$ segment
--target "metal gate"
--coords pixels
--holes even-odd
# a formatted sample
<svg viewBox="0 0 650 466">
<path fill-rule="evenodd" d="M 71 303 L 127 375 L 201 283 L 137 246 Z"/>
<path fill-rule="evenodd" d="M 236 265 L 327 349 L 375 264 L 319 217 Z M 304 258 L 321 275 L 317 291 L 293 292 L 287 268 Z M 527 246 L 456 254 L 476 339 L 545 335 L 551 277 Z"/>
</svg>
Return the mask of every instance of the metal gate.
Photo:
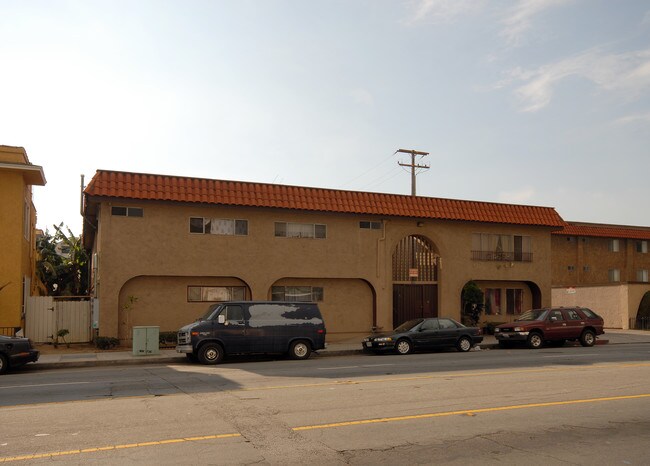
<svg viewBox="0 0 650 466">
<path fill-rule="evenodd" d="M 52 342 L 60 330 L 66 329 L 69 333 L 64 337 L 68 343 L 82 343 L 91 341 L 91 302 L 89 297 L 72 298 L 68 297 L 63 298 L 27 296 L 25 306 L 25 335 L 29 338 L 38 343 Z"/>
<path fill-rule="evenodd" d="M 412 319 L 419 318 L 438 317 L 437 300 L 437 285 L 426 284 L 420 285 L 398 284 L 393 284 L 393 326 L 396 327 L 406 321 Z"/>
</svg>

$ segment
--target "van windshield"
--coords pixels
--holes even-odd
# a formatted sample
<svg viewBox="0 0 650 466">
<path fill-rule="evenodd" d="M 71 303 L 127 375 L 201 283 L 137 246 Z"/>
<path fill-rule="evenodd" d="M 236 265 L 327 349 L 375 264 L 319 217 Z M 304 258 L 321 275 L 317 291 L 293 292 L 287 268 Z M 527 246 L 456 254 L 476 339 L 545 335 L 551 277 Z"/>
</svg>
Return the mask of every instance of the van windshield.
<svg viewBox="0 0 650 466">
<path fill-rule="evenodd" d="M 218 313 L 219 309 L 220 311 L 221 304 L 214 304 L 210 306 L 206 312 L 199 320 L 211 320 L 215 318 Z"/>
</svg>

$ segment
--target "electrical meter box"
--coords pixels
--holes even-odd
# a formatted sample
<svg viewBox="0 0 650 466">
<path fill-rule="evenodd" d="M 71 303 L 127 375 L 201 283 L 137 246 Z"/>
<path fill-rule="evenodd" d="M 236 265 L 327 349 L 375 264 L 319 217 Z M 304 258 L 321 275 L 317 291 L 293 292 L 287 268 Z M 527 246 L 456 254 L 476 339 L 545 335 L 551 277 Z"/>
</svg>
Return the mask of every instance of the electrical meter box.
<svg viewBox="0 0 650 466">
<path fill-rule="evenodd" d="M 159 326 L 135 326 L 133 329 L 133 346 L 132 350 L 134 356 L 154 355 L 159 354 Z"/>
</svg>

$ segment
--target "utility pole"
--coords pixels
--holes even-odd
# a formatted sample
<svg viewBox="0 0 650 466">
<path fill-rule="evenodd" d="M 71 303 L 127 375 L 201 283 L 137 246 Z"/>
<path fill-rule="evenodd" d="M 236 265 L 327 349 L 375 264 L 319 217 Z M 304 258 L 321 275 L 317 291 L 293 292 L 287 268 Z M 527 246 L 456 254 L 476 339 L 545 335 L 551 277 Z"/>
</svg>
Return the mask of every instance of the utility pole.
<svg viewBox="0 0 650 466">
<path fill-rule="evenodd" d="M 429 165 L 422 165 L 416 164 L 415 159 L 416 155 L 424 157 L 430 153 L 420 151 L 412 150 L 398 149 L 395 153 L 406 153 L 411 155 L 411 163 L 409 164 L 398 162 L 399 166 L 411 167 L 411 195 L 416 197 L 416 168 L 429 169 Z"/>
</svg>

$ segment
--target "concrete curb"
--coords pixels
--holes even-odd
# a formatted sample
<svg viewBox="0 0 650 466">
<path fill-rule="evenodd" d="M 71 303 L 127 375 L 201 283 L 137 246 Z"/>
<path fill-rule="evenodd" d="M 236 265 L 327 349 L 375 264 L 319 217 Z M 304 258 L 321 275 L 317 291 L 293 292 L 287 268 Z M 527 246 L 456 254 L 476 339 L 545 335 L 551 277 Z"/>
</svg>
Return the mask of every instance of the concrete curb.
<svg viewBox="0 0 650 466">
<path fill-rule="evenodd" d="M 112 366 L 160 365 L 169 364 L 190 364 L 183 355 L 178 356 L 148 356 L 132 357 L 113 359 L 102 359 L 79 361 L 65 361 L 39 362 L 32 364 L 28 364 L 18 369 L 19 371 L 40 370 L 46 370 L 68 368 L 101 367 Z M 368 354 L 363 348 L 355 349 L 331 349 L 312 352 L 315 358 L 324 358 Z M 604 345 L 608 344 L 619 345 L 643 343 L 650 344 L 650 340 L 642 342 L 637 341 L 629 342 L 612 342 L 608 339 L 596 339 L 596 345 Z M 480 346 L 480 350 L 488 350 L 501 349 L 497 343 L 482 344 L 476 346 Z M 567 345 L 580 346 L 578 342 L 568 342 Z"/>
</svg>

